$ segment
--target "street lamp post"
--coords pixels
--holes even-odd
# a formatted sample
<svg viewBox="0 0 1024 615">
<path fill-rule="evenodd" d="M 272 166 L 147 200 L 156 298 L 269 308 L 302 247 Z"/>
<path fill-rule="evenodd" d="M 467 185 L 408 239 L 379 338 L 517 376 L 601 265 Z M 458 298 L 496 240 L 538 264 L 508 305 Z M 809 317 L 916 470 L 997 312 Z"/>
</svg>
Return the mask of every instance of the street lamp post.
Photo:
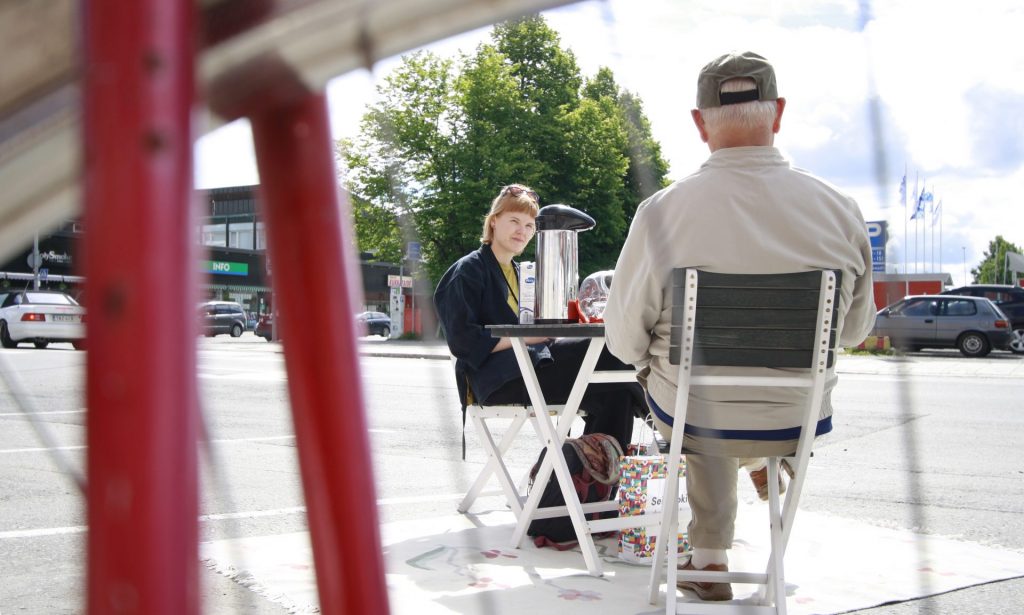
<svg viewBox="0 0 1024 615">
<path fill-rule="evenodd" d="M 34 236 L 33 250 L 32 255 L 33 283 L 33 290 L 39 290 L 40 286 L 40 256 L 38 234 L 37 232 Z"/>
</svg>

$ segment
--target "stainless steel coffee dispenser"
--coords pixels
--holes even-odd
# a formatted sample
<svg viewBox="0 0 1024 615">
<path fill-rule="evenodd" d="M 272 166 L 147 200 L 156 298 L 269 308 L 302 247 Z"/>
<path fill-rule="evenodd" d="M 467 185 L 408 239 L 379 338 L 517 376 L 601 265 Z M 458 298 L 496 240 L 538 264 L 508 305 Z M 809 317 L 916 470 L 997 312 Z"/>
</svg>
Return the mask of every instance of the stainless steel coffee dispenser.
<svg viewBox="0 0 1024 615">
<path fill-rule="evenodd" d="M 569 303 L 576 300 L 578 285 L 578 249 L 577 236 L 579 232 L 589 230 L 595 226 L 595 220 L 588 215 L 564 204 L 553 204 L 541 208 L 536 219 L 537 237 L 537 274 L 535 323 L 559 323 L 576 322 L 570 318 Z"/>
</svg>

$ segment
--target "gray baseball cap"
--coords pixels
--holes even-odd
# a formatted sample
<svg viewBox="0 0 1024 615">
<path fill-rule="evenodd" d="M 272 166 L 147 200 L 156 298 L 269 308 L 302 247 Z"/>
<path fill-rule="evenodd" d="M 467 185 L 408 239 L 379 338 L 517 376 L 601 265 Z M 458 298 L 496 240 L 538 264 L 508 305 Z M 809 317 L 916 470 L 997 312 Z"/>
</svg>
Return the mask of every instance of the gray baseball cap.
<svg viewBox="0 0 1024 615">
<path fill-rule="evenodd" d="M 757 100 L 761 101 L 774 100 L 778 98 L 776 79 L 772 65 L 761 55 L 748 51 L 724 54 L 703 67 L 698 76 L 697 99 L 697 108 L 702 109 Z M 720 93 L 722 82 L 741 77 L 754 79 L 757 87 L 756 91 L 734 92 Z"/>
</svg>

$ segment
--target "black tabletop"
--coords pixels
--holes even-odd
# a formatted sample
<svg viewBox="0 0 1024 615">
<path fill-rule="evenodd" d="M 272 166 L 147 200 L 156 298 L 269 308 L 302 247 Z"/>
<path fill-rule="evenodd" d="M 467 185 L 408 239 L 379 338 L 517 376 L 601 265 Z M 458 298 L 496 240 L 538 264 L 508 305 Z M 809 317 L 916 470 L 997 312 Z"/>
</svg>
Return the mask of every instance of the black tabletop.
<svg viewBox="0 0 1024 615">
<path fill-rule="evenodd" d="M 604 335 L 604 323 L 570 323 L 568 324 L 547 324 L 489 325 L 485 327 L 496 335 L 502 337 L 600 337 Z"/>
</svg>

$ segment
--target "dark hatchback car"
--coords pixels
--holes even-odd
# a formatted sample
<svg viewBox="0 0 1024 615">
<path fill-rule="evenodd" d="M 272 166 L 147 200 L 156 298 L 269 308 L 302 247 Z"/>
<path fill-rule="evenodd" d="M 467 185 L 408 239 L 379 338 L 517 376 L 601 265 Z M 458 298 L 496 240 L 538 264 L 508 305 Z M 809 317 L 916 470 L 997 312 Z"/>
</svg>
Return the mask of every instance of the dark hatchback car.
<svg viewBox="0 0 1024 615">
<path fill-rule="evenodd" d="M 390 338 L 391 328 L 391 321 L 390 316 L 381 312 L 367 311 L 356 314 L 356 320 L 362 331 L 365 335 L 379 335 L 386 338 Z"/>
<path fill-rule="evenodd" d="M 239 337 L 246 330 L 248 318 L 241 305 L 235 302 L 221 301 L 210 301 L 200 305 L 199 310 L 202 332 L 208 336 L 214 336 L 220 334 L 228 334 L 234 337 Z"/>
<path fill-rule="evenodd" d="M 956 288 L 943 292 L 944 295 L 952 295 L 984 297 L 995 303 L 1011 322 L 1012 336 L 1010 350 L 1017 354 L 1024 354 L 1024 288 L 1010 285 L 986 285 L 978 284 Z"/>
<path fill-rule="evenodd" d="M 993 349 L 1009 349 L 1011 336 L 1008 319 L 993 302 L 982 297 L 934 295 L 907 296 L 877 313 L 873 335 L 890 337 L 893 347 L 914 352 L 923 348 L 958 348 L 963 355 L 971 357 L 984 357 Z"/>
</svg>

